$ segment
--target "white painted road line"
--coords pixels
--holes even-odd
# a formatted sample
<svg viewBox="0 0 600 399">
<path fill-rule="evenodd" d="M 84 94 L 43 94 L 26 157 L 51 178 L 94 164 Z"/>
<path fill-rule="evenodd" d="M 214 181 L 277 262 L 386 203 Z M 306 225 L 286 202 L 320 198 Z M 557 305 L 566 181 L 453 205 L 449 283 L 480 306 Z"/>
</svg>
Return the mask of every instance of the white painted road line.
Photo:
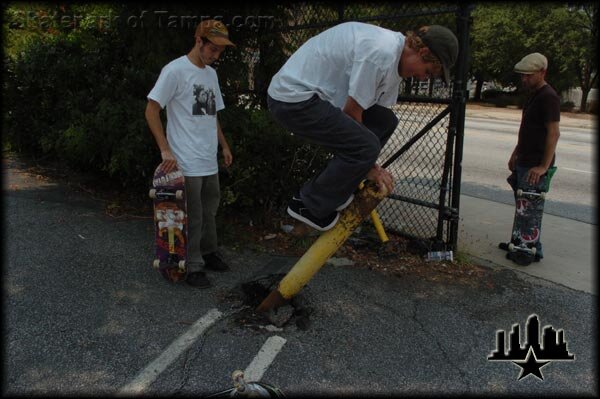
<svg viewBox="0 0 600 399">
<path fill-rule="evenodd" d="M 286 339 L 278 336 L 269 337 L 258 353 L 244 372 L 244 379 L 248 382 L 258 382 L 263 376 L 266 371 L 277 355 L 281 350 L 286 342 Z"/>
<path fill-rule="evenodd" d="M 178 338 L 159 356 L 143 370 L 128 384 L 119 390 L 118 395 L 129 395 L 142 394 L 145 389 L 175 360 L 196 341 L 199 336 L 222 316 L 222 313 L 216 309 L 211 309 L 209 312 L 197 321 L 183 334 Z"/>
<path fill-rule="evenodd" d="M 563 169 L 577 172 L 584 173 L 592 174 L 595 172 L 591 171 L 588 171 L 584 170 L 576 169 L 565 167 L 561 168 Z"/>
</svg>

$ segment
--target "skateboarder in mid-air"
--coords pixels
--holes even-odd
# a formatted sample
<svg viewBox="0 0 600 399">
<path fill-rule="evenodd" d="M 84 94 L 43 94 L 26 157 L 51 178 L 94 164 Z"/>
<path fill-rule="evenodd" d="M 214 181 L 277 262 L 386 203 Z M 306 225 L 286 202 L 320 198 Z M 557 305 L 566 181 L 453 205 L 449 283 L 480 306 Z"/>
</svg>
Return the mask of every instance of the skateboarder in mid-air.
<svg viewBox="0 0 600 399">
<path fill-rule="evenodd" d="M 515 218 L 515 227 L 520 213 L 527 212 L 527 210 L 519 210 L 519 205 L 522 197 L 521 192 L 529 190 L 540 193 L 548 191 L 551 175 L 554 170 L 555 156 L 555 151 L 560 134 L 559 130 L 560 112 L 560 98 L 556 92 L 545 80 L 548 62 L 545 56 L 539 53 L 533 53 L 526 56 L 515 65 L 514 71 L 520 75 L 523 87 L 528 90 L 530 95 L 523 108 L 521 125 L 518 134 L 518 142 L 508 162 L 508 168 L 512 173 L 507 180 L 515 192 L 517 211 Z M 541 217 L 543 207 L 534 211 L 539 213 L 539 225 L 534 223 L 532 235 L 537 237 L 530 237 L 535 243 L 534 262 L 543 259 L 542 245 L 539 239 L 541 231 Z M 513 232 L 512 244 L 520 244 L 515 232 Z M 501 242 L 499 248 L 509 250 L 509 243 Z M 515 261 L 510 251 L 506 257 Z"/>
<path fill-rule="evenodd" d="M 186 282 L 194 287 L 204 288 L 211 285 L 201 268 L 219 271 L 228 270 L 228 266 L 217 254 L 217 237 L 215 219 L 220 197 L 217 156 L 218 144 L 221 144 L 225 167 L 231 166 L 232 154 L 218 122 L 217 111 L 224 109 L 223 101 L 216 72 L 210 65 L 218 59 L 227 46 L 234 46 L 228 38 L 228 31 L 222 22 L 214 20 L 205 20 L 197 26 L 194 46 L 188 54 L 174 60 L 163 68 L 154 87 L 148 95 L 148 102 L 145 114 L 147 122 L 161 152 L 162 166 L 166 173 L 178 167 L 185 177 L 188 217 L 187 277 Z M 167 126 L 165 135 L 160 117 L 160 109 L 167 107 Z"/>
</svg>

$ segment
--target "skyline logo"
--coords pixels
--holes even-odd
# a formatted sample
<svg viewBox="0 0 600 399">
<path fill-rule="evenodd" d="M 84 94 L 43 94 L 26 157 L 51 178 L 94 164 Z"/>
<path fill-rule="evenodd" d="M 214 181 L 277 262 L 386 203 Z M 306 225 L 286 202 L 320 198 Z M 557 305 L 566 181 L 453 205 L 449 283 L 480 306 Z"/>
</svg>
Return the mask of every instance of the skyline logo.
<svg viewBox="0 0 600 399">
<path fill-rule="evenodd" d="M 513 324 L 508 339 L 508 353 L 506 350 L 506 331 L 502 330 L 497 330 L 497 342 L 496 349 L 488 357 L 488 361 L 510 361 L 522 368 L 518 379 L 520 380 L 531 374 L 543 380 L 541 369 L 552 361 L 573 361 L 576 357 L 568 351 L 564 330 L 560 329 L 557 331 L 550 325 L 545 326 L 542 333 L 540 342 L 540 326 L 537 314 L 531 314 L 526 323 L 526 340 L 524 345 L 521 345 L 520 332 L 520 324 Z"/>
</svg>

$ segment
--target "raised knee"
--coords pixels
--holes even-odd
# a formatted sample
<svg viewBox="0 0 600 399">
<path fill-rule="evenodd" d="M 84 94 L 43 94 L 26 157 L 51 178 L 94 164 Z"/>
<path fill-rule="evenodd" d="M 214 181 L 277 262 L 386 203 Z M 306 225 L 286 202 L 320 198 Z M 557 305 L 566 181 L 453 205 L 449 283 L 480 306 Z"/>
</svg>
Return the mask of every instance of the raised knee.
<svg viewBox="0 0 600 399">
<path fill-rule="evenodd" d="M 395 113 L 390 109 L 386 109 L 378 116 L 380 119 L 382 124 L 380 125 L 382 126 L 384 131 L 391 131 L 393 132 L 399 123 L 399 120 Z"/>
<path fill-rule="evenodd" d="M 397 127 L 399 123 L 399 119 L 394 112 L 390 110 L 389 117 L 389 125 L 388 125 L 393 131 Z"/>
<path fill-rule="evenodd" d="M 375 163 L 380 153 L 381 149 L 381 145 L 378 139 L 374 135 L 370 141 L 369 139 L 365 146 L 364 155 L 365 159 L 370 163 Z"/>
</svg>

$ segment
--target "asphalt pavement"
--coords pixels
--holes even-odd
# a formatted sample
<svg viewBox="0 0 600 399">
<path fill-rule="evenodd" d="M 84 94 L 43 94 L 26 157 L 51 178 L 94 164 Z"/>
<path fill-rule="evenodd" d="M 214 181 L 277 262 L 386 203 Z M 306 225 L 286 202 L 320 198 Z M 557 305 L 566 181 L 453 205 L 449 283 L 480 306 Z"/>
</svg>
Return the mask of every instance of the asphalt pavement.
<svg viewBox="0 0 600 399">
<path fill-rule="evenodd" d="M 597 295 L 565 282 L 527 272 L 495 261 L 495 239 L 473 229 L 487 219 L 480 213 L 492 205 L 462 199 L 463 237 L 487 241 L 486 246 L 471 246 L 483 265 L 458 278 L 442 271 L 455 266 L 442 264 L 430 278 L 404 273 L 387 276 L 360 265 L 323 267 L 300 293 L 312 310 L 308 327 L 294 323 L 268 328 L 247 322 L 240 304 L 240 285 L 261 276 L 287 272 L 297 259 L 244 249 L 220 248 L 232 271 L 208 274 L 214 287 L 204 290 L 165 281 L 151 266 L 153 226 L 150 218 L 113 218 L 105 213 L 105 203 L 54 181 L 26 173 L 19 160 L 2 158 L 4 216 L 3 252 L 3 396 L 54 395 L 112 395 L 146 375 L 140 394 L 198 396 L 231 387 L 231 372 L 242 368 L 281 389 L 289 396 L 354 394 L 359 396 L 468 395 L 597 396 Z M 515 337 L 523 345 L 533 342 L 525 337 L 526 323 L 536 314 L 541 326 L 559 329 L 573 360 L 545 359 L 543 364 L 529 358 L 492 362 L 488 358 L 499 345 L 499 331 L 511 332 L 518 323 L 522 332 Z M 551 254 L 563 253 L 569 242 L 556 249 L 547 241 L 546 257 L 536 268 L 551 264 Z M 512 210 L 506 205 L 486 214 L 512 221 Z M 219 315 L 199 330 L 193 329 L 209 315 Z M 274 337 L 281 343 L 279 350 L 264 347 Z M 508 231 L 503 224 L 495 229 L 503 239 Z M 553 218 L 545 218 L 547 231 L 552 231 Z M 480 212 L 469 217 L 466 208 Z M 273 355 L 266 362 L 264 353 Z"/>
</svg>

